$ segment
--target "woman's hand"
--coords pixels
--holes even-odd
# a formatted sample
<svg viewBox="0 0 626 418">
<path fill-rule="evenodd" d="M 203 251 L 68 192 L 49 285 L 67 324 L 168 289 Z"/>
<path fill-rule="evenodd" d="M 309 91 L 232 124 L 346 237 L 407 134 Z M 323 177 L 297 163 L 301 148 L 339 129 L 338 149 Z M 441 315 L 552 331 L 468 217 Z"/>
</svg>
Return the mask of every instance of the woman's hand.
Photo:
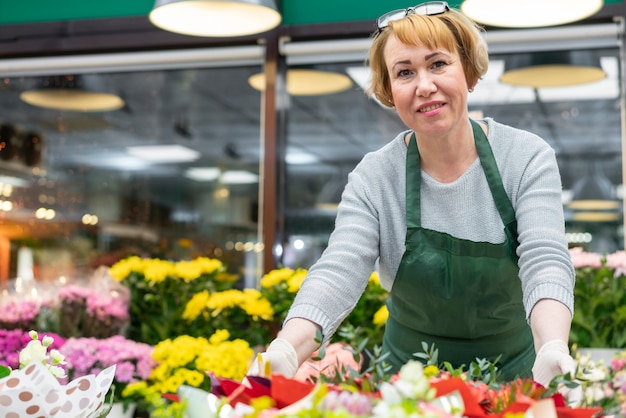
<svg viewBox="0 0 626 418">
<path fill-rule="evenodd" d="M 296 373 L 299 366 L 297 354 L 294 347 L 287 341 L 278 337 L 269 345 L 266 351 L 258 354 L 247 374 L 253 376 L 270 377 L 274 373 L 283 375 L 291 379 Z"/>
</svg>

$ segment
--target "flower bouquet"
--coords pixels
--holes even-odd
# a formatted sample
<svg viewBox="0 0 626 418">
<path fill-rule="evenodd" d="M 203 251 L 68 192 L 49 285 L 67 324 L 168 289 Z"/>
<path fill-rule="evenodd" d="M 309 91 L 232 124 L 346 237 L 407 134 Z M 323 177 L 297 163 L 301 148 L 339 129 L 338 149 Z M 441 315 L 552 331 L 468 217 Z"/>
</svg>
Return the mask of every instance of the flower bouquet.
<svg viewBox="0 0 626 418">
<path fill-rule="evenodd" d="M 577 361 L 576 378 L 581 384 L 582 388 L 582 397 L 581 406 L 600 406 L 603 410 L 603 415 L 608 416 L 617 416 L 621 417 L 626 416 L 626 351 L 617 352 L 608 365 L 601 361 L 594 361 L 590 354 L 582 354 L 576 350 L 575 357 Z"/>
<path fill-rule="evenodd" d="M 114 392 L 110 394 L 113 402 L 122 402 L 126 410 L 130 404 L 142 402 L 143 398 L 134 396 L 127 396 L 125 390 L 127 386 L 134 383 L 146 381 L 157 364 L 152 357 L 153 346 L 132 341 L 120 336 L 114 336 L 106 339 L 86 338 L 70 338 L 63 344 L 59 350 L 66 360 L 68 378 L 73 379 L 97 373 L 111 366 L 116 365 L 113 383 Z"/>
<path fill-rule="evenodd" d="M 454 417 L 485 418 L 521 417 L 525 416 L 571 418 L 589 418 L 601 411 L 601 408 L 570 408 L 566 406 L 561 396 L 528 380 L 519 380 L 491 388 L 486 383 L 474 381 L 463 375 L 438 370 L 423 366 L 421 362 L 413 360 L 403 366 L 400 371 L 389 380 L 381 382 L 374 391 L 365 391 L 354 379 L 353 384 L 323 382 L 305 383 L 279 375 L 272 375 L 270 379 L 250 375 L 245 383 L 215 377 L 212 391 L 202 395 L 183 386 L 179 392 L 180 398 L 186 403 L 187 417 L 192 418 L 221 418 L 270 417 L 309 418 L 313 417 L 346 418 L 370 417 L 374 418 L 409 417 L 450 418 Z"/>
<path fill-rule="evenodd" d="M 37 332 L 31 330 L 30 335 L 32 339 L 20 352 L 20 364 L 19 369 L 15 370 L 5 366 L 0 366 L 0 400 L 3 416 L 14 417 L 39 416 L 61 418 L 88 418 L 103 417 L 107 415 L 110 408 L 105 402 L 105 396 L 108 391 L 113 380 L 115 365 L 95 375 L 88 375 L 71 381 L 66 385 L 62 385 L 58 379 L 65 377 L 64 364 L 64 358 L 57 349 L 49 349 L 53 343 L 52 337 L 46 336 L 39 340 Z"/>
<path fill-rule="evenodd" d="M 130 324 L 126 334 L 132 340 L 152 345 L 168 339 L 187 334 L 187 324 L 182 319 L 182 314 L 188 301 L 196 294 L 203 291 L 214 292 L 231 288 L 236 278 L 226 272 L 223 263 L 216 259 L 200 257 L 190 261 L 173 262 L 157 259 L 144 259 L 134 256 L 115 263 L 109 270 L 109 275 L 130 290 Z"/>
</svg>

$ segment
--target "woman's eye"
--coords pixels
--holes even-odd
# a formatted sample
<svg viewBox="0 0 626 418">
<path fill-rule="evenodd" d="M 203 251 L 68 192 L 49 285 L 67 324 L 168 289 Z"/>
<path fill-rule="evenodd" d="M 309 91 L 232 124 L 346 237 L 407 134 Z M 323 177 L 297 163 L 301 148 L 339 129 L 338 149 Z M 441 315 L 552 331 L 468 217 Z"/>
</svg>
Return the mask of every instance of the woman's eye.
<svg viewBox="0 0 626 418">
<path fill-rule="evenodd" d="M 401 78 L 409 76 L 411 73 L 411 71 L 407 69 L 402 69 L 404 70 L 399 70 L 397 74 L 398 77 Z"/>
<path fill-rule="evenodd" d="M 435 69 L 441 68 L 447 65 L 447 63 L 443 61 L 437 61 L 433 63 L 431 67 Z"/>
</svg>

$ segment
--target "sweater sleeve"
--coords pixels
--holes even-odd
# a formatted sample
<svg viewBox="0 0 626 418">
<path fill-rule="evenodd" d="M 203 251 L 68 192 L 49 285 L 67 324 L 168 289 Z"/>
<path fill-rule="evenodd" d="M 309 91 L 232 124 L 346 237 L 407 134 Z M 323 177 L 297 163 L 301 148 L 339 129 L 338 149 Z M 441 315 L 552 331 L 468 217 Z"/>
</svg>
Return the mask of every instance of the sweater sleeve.
<svg viewBox="0 0 626 418">
<path fill-rule="evenodd" d="M 375 267 L 379 254 L 380 228 L 378 211 L 372 200 L 370 185 L 367 179 L 368 174 L 371 170 L 372 158 L 367 156 L 350 174 L 338 208 L 334 229 L 329 239 L 328 245 L 317 262 L 311 267 L 291 307 L 286 320 L 296 317 L 308 319 L 320 326 L 325 341 L 329 340 L 342 322 L 355 306 L 367 285 L 368 280 Z"/>
<path fill-rule="evenodd" d="M 564 304 L 573 315 L 574 307 L 573 291 L 575 274 L 565 235 L 565 226 L 562 202 L 562 184 L 554 150 L 542 139 L 530 133 L 501 125 L 492 122 L 494 150 L 497 154 L 504 183 L 516 213 L 519 245 L 518 250 L 520 273 L 524 302 L 527 318 L 537 302 L 542 299 L 554 299 Z M 506 138 L 514 138 L 510 143 Z"/>
</svg>

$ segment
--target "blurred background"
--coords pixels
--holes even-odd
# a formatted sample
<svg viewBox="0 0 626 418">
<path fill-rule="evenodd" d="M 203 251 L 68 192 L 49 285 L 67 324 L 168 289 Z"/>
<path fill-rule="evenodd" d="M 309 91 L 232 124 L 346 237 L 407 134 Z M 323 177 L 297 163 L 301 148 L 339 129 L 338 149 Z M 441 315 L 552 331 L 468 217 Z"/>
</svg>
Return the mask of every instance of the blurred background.
<svg viewBox="0 0 626 418">
<path fill-rule="evenodd" d="M 76 1 L 63 7 L 41 3 L 41 10 L 2 2 L 5 21 L 0 23 L 0 281 L 18 277 L 20 264 L 38 280 L 86 276 L 130 254 L 181 260 L 200 255 L 220 258 L 249 284 L 276 265 L 309 267 L 323 251 L 334 222 L 335 209 L 349 173 L 365 153 L 381 148 L 405 127 L 395 113 L 365 95 L 368 73 L 365 60 L 375 17 L 392 8 L 408 6 L 402 2 L 372 2 L 357 9 L 349 2 L 326 1 L 315 5 L 282 1 L 283 26 L 261 35 L 214 39 L 169 33 L 153 26 L 146 18 L 153 2 L 110 3 L 117 15 L 94 16 Z M 511 29 L 488 26 L 486 36 L 491 54 L 490 71 L 469 97 L 470 112 L 477 117 L 485 116 L 539 134 L 555 149 L 563 181 L 563 199 L 569 243 L 602 253 L 624 248 L 623 219 L 623 3 L 605 1 L 600 11 L 582 21 L 556 27 Z M 603 75 L 594 81 L 562 86 L 513 85 L 500 80 L 505 72 L 522 65 L 520 59 L 547 61 L 566 52 L 566 59 L 594 66 Z M 38 93 L 54 90 L 107 94 L 96 98 L 100 108 L 86 109 L 85 97 L 73 95 L 65 108 L 57 108 L 66 98 L 55 96 L 46 103 L 36 102 Z M 308 79 L 298 86 L 296 77 L 311 71 L 322 80 L 323 92 L 312 90 L 316 81 Z M 559 68 L 557 79 L 567 79 L 567 68 Z"/>
</svg>

